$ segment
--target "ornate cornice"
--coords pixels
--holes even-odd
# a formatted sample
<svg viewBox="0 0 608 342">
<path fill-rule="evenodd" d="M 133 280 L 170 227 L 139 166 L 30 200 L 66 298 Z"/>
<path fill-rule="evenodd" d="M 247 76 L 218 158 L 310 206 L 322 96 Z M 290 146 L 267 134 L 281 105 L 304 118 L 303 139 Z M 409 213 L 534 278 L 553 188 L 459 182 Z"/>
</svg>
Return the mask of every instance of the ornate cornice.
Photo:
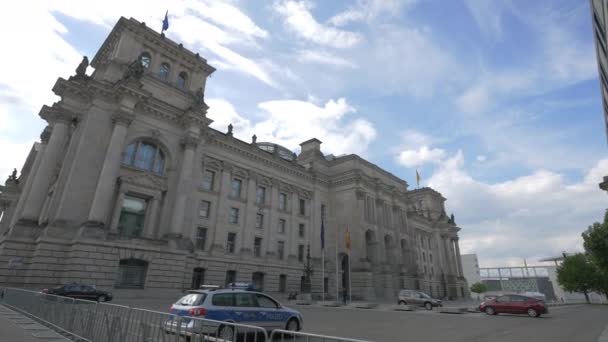
<svg viewBox="0 0 608 342">
<path fill-rule="evenodd" d="M 129 126 L 134 119 L 135 118 L 135 114 L 122 111 L 119 110 L 112 115 L 112 122 L 116 125 Z"/>
<path fill-rule="evenodd" d="M 186 149 L 196 149 L 198 146 L 200 139 L 200 138 L 188 135 L 181 138 L 180 142 L 184 147 Z"/>
<path fill-rule="evenodd" d="M 59 123 L 68 124 L 73 120 L 78 118 L 79 116 L 67 109 L 60 103 L 55 103 L 51 107 L 44 105 L 41 110 L 39 114 L 41 118 L 50 123 L 53 124 Z"/>
</svg>

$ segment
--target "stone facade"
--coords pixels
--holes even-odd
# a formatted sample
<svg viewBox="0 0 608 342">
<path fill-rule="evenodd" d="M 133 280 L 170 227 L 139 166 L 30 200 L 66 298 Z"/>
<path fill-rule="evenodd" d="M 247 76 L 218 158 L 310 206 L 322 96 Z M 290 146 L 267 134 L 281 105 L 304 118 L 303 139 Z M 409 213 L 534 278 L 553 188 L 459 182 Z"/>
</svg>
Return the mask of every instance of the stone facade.
<svg viewBox="0 0 608 342">
<path fill-rule="evenodd" d="M 406 182 L 356 155 L 324 156 L 317 138 L 302 143 L 299 156 L 273 143 L 245 142 L 233 137 L 231 126 L 226 133 L 210 128 L 203 96 L 207 77 L 215 71 L 204 59 L 133 19 L 121 18 L 90 64 L 96 69 L 90 77 L 83 74 L 81 64 L 75 76 L 57 81 L 52 91 L 62 99 L 51 106 L 43 106 L 39 116 L 49 123 L 29 155 L 19 177 L 10 176 L 0 194 L 3 215 L 0 224 L 0 283 L 17 286 L 46 287 L 73 281 L 93 283 L 100 287 L 140 294 L 179 291 L 201 283 L 223 285 L 227 280 L 253 281 L 271 293 L 300 291 L 306 250 L 310 249 L 314 271 L 312 278 L 312 293 L 319 297 L 325 280 L 328 299 L 349 288 L 353 298 L 394 300 L 399 288 L 419 288 L 439 297 L 460 297 L 468 295 L 461 264 L 456 223 L 446 215 L 443 196 L 431 188 L 408 191 Z M 321 218 L 325 227 L 325 278 L 321 280 Z M 351 247 L 345 246 L 348 233 Z"/>
</svg>

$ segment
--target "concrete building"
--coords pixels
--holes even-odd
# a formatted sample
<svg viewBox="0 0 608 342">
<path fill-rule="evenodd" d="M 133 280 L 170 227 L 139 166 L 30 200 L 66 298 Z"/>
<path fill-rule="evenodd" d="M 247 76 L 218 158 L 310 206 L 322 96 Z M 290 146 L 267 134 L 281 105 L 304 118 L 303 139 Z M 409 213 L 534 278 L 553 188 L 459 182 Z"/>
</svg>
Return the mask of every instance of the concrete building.
<svg viewBox="0 0 608 342">
<path fill-rule="evenodd" d="M 234 281 L 249 281 L 271 294 L 299 291 L 303 285 L 303 265 L 309 247 L 314 269 L 311 291 L 319 297 L 324 286 L 330 298 L 338 289 L 350 290 L 353 298 L 394 300 L 399 287 L 418 288 L 436 296 L 463 297 L 468 291 L 460 260 L 457 224 L 446 215 L 442 194 L 429 188 L 408 191 L 406 182 L 356 155 L 326 156 L 321 151 L 321 141 L 313 138 L 302 143 L 299 155 L 272 142 L 244 141 L 234 138 L 231 125 L 225 133 L 210 128 L 204 96 L 206 78 L 215 71 L 205 59 L 133 19 L 121 18 L 92 60 L 93 75 L 84 75 L 89 60 L 83 60 L 74 77 L 58 79 L 52 91 L 62 99 L 41 109 L 40 117 L 49 123 L 31 151 L 19 177 L 11 175 L 0 193 L 3 215 L 0 224 L 0 283 L 19 286 L 44 287 L 76 281 L 131 294 L 174 292 L 204 284 L 223 284 Z M 320 227 L 323 219 L 325 228 L 325 279 L 321 279 Z M 351 246 L 350 251 L 345 244 L 347 228 Z"/>
<path fill-rule="evenodd" d="M 480 269 L 478 259 L 476 254 L 464 254 L 460 256 L 463 269 L 463 275 L 466 280 L 469 287 L 473 284 L 481 282 Z"/>
<path fill-rule="evenodd" d="M 608 48 L 608 36 L 607 32 L 608 26 L 608 0 L 590 0 L 591 13 L 593 24 L 594 38 L 595 42 L 601 93 L 602 97 L 602 103 L 604 118 L 605 128 L 608 138 Z M 603 191 L 608 191 L 608 176 L 604 176 L 602 182 L 598 185 Z"/>
</svg>

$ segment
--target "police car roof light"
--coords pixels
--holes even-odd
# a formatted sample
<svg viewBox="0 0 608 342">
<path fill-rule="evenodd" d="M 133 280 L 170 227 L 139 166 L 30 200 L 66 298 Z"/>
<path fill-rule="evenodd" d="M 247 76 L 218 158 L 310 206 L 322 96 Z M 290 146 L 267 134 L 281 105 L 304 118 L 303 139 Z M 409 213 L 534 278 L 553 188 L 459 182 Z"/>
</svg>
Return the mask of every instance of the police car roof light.
<svg viewBox="0 0 608 342">
<path fill-rule="evenodd" d="M 228 283 L 227 289 L 228 288 L 235 290 L 233 289 L 239 289 L 251 291 L 255 291 L 255 285 L 251 283 L 239 282 Z"/>
</svg>

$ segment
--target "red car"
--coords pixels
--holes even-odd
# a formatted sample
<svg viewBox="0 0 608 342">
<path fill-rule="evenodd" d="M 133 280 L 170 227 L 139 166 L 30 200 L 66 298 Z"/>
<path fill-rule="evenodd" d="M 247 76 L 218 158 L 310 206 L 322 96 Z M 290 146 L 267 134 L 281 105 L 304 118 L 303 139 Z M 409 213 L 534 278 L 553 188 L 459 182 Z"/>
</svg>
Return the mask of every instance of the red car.
<svg viewBox="0 0 608 342">
<path fill-rule="evenodd" d="M 538 299 L 519 295 L 503 295 L 491 300 L 482 302 L 479 307 L 479 310 L 489 315 L 495 315 L 499 313 L 522 314 L 526 314 L 532 317 L 538 317 L 542 314 L 547 314 L 548 310 L 543 301 Z"/>
</svg>

